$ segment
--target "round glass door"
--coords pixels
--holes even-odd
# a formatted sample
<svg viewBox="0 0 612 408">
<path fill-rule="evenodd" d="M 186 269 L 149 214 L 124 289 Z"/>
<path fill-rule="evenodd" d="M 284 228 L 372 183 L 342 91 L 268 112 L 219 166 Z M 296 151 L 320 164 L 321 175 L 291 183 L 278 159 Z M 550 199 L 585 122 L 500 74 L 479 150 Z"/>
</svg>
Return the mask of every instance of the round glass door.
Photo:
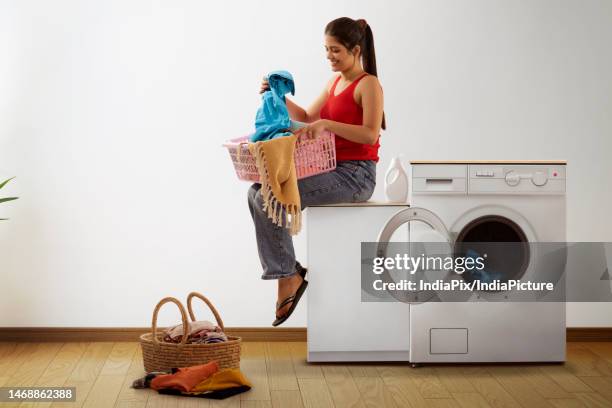
<svg viewBox="0 0 612 408">
<path fill-rule="evenodd" d="M 412 289 L 388 290 L 387 294 L 391 296 L 393 300 L 414 304 L 440 300 L 439 293 L 435 290 L 425 288 L 421 290 L 422 282 L 432 282 L 438 279 L 448 279 L 450 275 L 437 264 L 426 262 L 431 258 L 443 258 L 452 256 L 452 248 L 450 235 L 444 223 L 435 213 L 423 208 L 408 208 L 393 215 L 382 228 L 377 241 L 376 257 L 391 260 L 388 265 L 384 265 L 384 271 L 379 275 L 384 284 L 396 284 L 402 282 L 413 282 Z"/>
</svg>

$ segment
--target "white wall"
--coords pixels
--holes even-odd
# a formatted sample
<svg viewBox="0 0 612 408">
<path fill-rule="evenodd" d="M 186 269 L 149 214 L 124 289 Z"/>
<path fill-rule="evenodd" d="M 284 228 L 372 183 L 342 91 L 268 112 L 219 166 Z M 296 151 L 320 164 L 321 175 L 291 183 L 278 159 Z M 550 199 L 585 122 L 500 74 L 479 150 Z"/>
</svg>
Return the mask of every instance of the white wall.
<svg viewBox="0 0 612 408">
<path fill-rule="evenodd" d="M 605 1 L 538 0 L 399 1 L 382 4 L 364 0 L 304 3 L 302 9 L 281 1 L 228 3 L 193 1 L 13 1 L 0 2 L 0 178 L 18 176 L 0 195 L 19 194 L 19 201 L 0 205 L 0 215 L 12 218 L 0 224 L 0 326 L 141 326 L 149 324 L 154 302 L 166 295 L 184 296 L 193 289 L 209 295 L 229 326 L 269 326 L 273 318 L 276 285 L 259 279 L 260 267 L 246 197 L 247 184 L 236 180 L 222 141 L 250 132 L 259 100 L 259 78 L 271 69 L 289 69 L 297 78 L 297 103 L 308 104 L 320 91 L 331 74 L 324 56 L 322 31 L 327 21 L 342 15 L 366 18 L 374 30 L 380 79 L 384 87 L 388 130 L 382 137 L 379 177 L 394 154 L 404 152 L 408 159 L 568 159 L 568 240 L 612 240 L 610 212 L 612 164 L 612 3 Z M 567 320 L 570 326 L 612 325 L 611 304 L 571 306 Z M 305 308 L 303 304 L 286 326 L 305 326 Z M 163 312 L 162 325 L 176 320 L 174 309 Z M 383 197 L 379 186 L 374 198 Z"/>
</svg>

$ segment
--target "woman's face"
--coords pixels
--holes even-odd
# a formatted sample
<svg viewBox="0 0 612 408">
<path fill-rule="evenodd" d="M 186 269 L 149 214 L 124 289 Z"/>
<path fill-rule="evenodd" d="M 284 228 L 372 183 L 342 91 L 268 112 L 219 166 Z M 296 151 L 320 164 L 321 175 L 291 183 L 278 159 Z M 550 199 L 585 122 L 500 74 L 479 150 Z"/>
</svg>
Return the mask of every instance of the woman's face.
<svg viewBox="0 0 612 408">
<path fill-rule="evenodd" d="M 346 47 L 336 40 L 334 36 L 325 35 L 325 43 L 326 57 L 330 62 L 332 71 L 336 72 L 339 71 L 343 71 L 351 68 L 355 62 L 356 55 L 350 53 Z"/>
</svg>

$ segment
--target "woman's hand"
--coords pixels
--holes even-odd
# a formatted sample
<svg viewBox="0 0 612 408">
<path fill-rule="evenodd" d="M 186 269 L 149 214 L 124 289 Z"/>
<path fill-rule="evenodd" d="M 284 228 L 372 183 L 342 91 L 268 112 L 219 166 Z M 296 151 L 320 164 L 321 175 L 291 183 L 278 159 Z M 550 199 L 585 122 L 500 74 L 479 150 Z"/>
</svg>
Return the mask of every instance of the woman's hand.
<svg viewBox="0 0 612 408">
<path fill-rule="evenodd" d="M 267 91 L 270 90 L 269 83 L 266 77 L 264 76 L 262 80 L 262 81 L 259 93 L 262 94 Z"/>
<path fill-rule="evenodd" d="M 306 126 L 300 129 L 295 132 L 296 135 L 306 137 L 310 139 L 313 139 L 320 136 L 323 132 L 327 130 L 328 122 L 326 119 L 320 119 L 310 123 Z"/>
</svg>

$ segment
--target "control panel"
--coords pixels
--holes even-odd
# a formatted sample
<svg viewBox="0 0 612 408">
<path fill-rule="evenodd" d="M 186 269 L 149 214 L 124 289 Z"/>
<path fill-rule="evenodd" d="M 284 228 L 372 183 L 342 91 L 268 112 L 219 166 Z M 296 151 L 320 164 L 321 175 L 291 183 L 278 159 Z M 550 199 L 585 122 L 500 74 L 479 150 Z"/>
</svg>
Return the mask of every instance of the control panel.
<svg viewBox="0 0 612 408">
<path fill-rule="evenodd" d="M 489 192 L 511 193 L 515 192 L 542 193 L 565 193 L 565 165 L 540 165 L 536 164 L 504 165 L 470 164 L 469 171 L 468 191 L 477 193 L 482 192 L 491 193 Z"/>
<path fill-rule="evenodd" d="M 566 190 L 566 164 L 558 164 L 488 163 L 455 164 L 451 163 L 412 164 L 412 193 L 417 194 L 521 194 L 564 194 Z"/>
</svg>

